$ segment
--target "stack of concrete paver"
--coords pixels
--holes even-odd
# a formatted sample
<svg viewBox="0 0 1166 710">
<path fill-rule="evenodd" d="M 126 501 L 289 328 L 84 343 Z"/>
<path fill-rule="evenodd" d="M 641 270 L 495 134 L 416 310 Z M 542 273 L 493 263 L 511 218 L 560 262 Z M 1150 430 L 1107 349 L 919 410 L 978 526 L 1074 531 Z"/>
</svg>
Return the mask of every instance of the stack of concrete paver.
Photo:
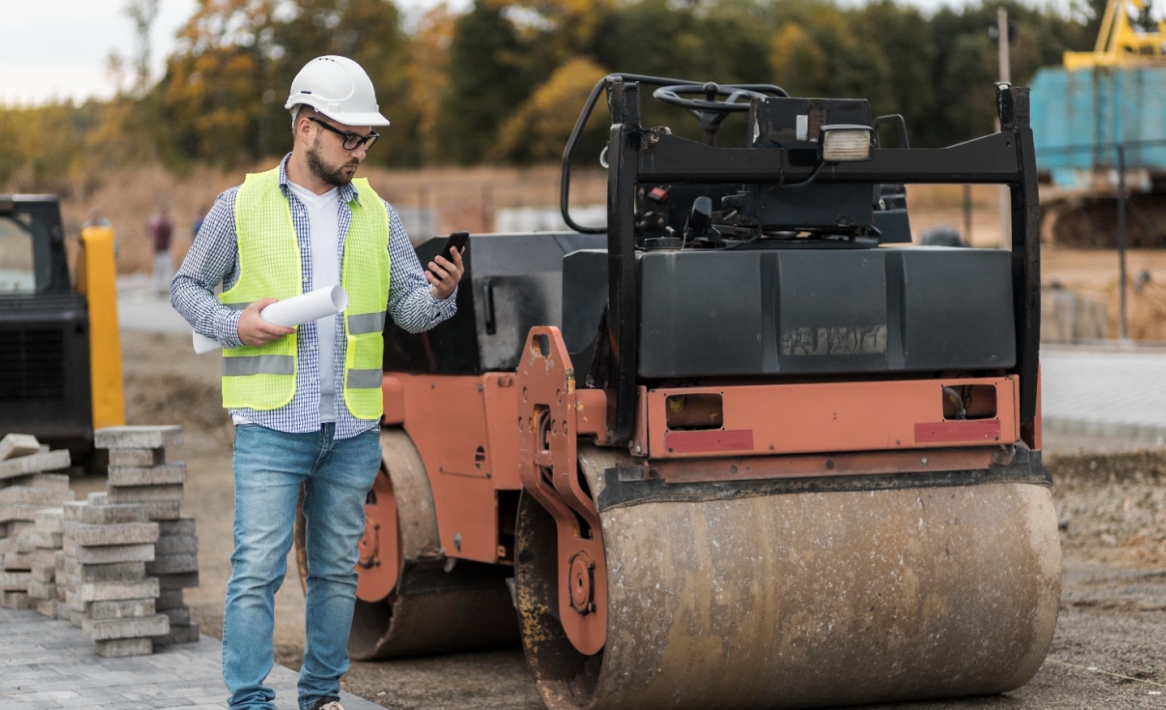
<svg viewBox="0 0 1166 710">
<path fill-rule="evenodd" d="M 127 426 L 101 429 L 96 432 L 96 447 L 109 449 L 108 489 L 107 500 L 108 504 L 144 506 L 147 519 L 158 523 L 159 535 L 154 545 L 154 557 L 145 564 L 146 574 L 158 580 L 159 590 L 155 609 L 168 618 L 168 631 L 153 638 L 154 645 L 197 642 L 199 638 L 199 627 L 191 621 L 189 609 L 183 601 L 183 589 L 198 586 L 197 537 L 194 518 L 180 517 L 179 510 L 186 474 L 185 463 L 166 461 L 166 447 L 181 445 L 182 431 L 180 426 Z"/>
<path fill-rule="evenodd" d="M 93 493 L 87 501 L 67 503 L 64 507 L 64 536 L 62 553 L 57 571 L 57 584 L 65 588 L 66 603 L 74 625 L 81 627 L 86 636 L 94 640 L 98 655 L 113 657 L 143 655 L 153 652 L 152 637 L 169 633 L 168 617 L 156 613 L 155 602 L 159 591 L 157 578 L 147 577 L 146 563 L 154 559 L 154 545 L 158 538 L 158 523 L 147 520 L 145 507 L 141 505 L 108 503 L 104 493 Z"/>
<path fill-rule="evenodd" d="M 29 603 L 42 615 L 54 618 L 59 616 L 58 595 L 55 582 L 56 570 L 56 553 L 63 548 L 63 507 L 43 508 L 36 513 L 34 525 L 30 532 L 23 533 L 35 547 L 28 586 Z M 59 608 L 65 608 L 63 602 Z"/>
<path fill-rule="evenodd" d="M 51 451 L 30 435 L 10 434 L 0 440 L 0 560 L 0 605 L 12 609 L 27 609 L 30 605 L 28 592 L 37 555 L 39 535 L 32 534 L 38 511 L 48 507 L 57 507 L 73 498 L 66 474 L 49 472 L 66 470 L 71 464 L 69 452 L 65 450 Z"/>
</svg>

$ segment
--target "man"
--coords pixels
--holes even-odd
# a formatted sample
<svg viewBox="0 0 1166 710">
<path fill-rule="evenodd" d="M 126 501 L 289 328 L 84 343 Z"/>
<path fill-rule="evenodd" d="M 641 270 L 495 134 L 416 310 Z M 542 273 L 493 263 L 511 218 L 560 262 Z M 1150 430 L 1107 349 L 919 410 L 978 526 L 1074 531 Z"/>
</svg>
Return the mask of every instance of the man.
<svg viewBox="0 0 1166 710">
<path fill-rule="evenodd" d="M 223 398 L 236 424 L 234 550 L 223 625 L 223 672 L 232 710 L 274 710 L 274 692 L 262 684 L 273 664 L 274 595 L 285 575 L 300 484 L 304 484 L 308 570 L 305 623 L 307 641 L 298 689 L 300 710 L 339 710 L 339 680 L 349 667 L 346 644 L 355 602 L 357 549 L 364 527 L 363 505 L 380 463 L 382 332 L 386 310 L 401 327 L 414 333 L 430 328 L 455 314 L 455 290 L 463 272 L 461 253 L 454 253 L 452 262 L 438 256 L 424 273 L 394 210 L 374 193 L 366 180 L 352 177 L 378 136 L 371 128 L 390 124 L 379 112 L 371 81 L 355 61 L 328 55 L 309 62 L 295 78 L 287 105 L 293 114 L 294 148 L 279 166 L 223 193 L 212 207 L 171 288 L 171 301 L 197 331 L 223 344 Z M 265 322 L 259 313 L 267 304 L 339 282 L 348 291 L 349 305 L 343 313 L 292 329 Z M 225 290 L 216 301 L 210 290 L 222 280 Z"/>
<path fill-rule="evenodd" d="M 169 208 L 163 204 L 148 221 L 146 229 L 154 251 L 153 272 L 155 289 L 158 294 L 165 294 L 170 288 L 173 277 L 173 263 L 170 251 L 173 226 L 169 216 Z"/>
</svg>

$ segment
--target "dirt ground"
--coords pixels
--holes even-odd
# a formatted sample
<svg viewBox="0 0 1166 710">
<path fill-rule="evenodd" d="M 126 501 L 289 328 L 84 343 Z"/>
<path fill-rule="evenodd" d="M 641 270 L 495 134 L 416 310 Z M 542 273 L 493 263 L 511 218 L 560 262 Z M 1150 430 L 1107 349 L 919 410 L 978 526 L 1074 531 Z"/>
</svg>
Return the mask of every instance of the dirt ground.
<svg viewBox="0 0 1166 710">
<path fill-rule="evenodd" d="M 1142 450 L 1144 443 L 1050 435 L 1045 442 L 1047 467 L 1052 471 L 1064 553 L 1064 587 L 1059 623 L 1050 656 L 1031 683 L 1007 695 L 951 701 L 882 706 L 917 710 L 1141 708 L 1166 707 L 1166 563 L 1166 449 Z M 170 458 L 186 460 L 189 472 L 183 513 L 197 518 L 201 587 L 186 592 L 192 613 L 206 634 L 220 636 L 224 594 L 229 572 L 233 502 L 231 456 L 232 429 L 218 403 L 218 355 L 194 356 L 187 337 L 122 332 L 128 418 L 131 423 L 177 423 L 185 426 L 185 444 L 172 452 Z M 531 710 L 543 708 L 519 649 L 388 662 L 355 663 L 343 682 L 347 690 L 386 707 L 402 710 L 451 710 L 465 708 Z M 289 577 L 277 595 L 275 643 L 279 662 L 297 669 L 303 648 L 303 597 L 289 556 Z M 104 487 L 102 479 L 76 479 L 79 493 Z"/>
</svg>

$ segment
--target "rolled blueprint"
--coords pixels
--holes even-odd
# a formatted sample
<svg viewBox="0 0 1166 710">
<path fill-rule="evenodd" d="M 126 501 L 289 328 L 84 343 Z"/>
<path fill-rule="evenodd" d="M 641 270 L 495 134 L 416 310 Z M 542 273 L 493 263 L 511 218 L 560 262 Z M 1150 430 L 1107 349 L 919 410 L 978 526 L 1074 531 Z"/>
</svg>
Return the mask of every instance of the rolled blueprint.
<svg viewBox="0 0 1166 710">
<path fill-rule="evenodd" d="M 349 300 L 346 292 L 340 285 L 334 285 L 268 305 L 260 312 L 260 316 L 266 321 L 273 324 L 288 327 L 294 327 L 342 312 L 347 306 Z M 218 342 L 195 332 L 192 337 L 196 354 L 203 354 L 222 348 Z"/>
</svg>

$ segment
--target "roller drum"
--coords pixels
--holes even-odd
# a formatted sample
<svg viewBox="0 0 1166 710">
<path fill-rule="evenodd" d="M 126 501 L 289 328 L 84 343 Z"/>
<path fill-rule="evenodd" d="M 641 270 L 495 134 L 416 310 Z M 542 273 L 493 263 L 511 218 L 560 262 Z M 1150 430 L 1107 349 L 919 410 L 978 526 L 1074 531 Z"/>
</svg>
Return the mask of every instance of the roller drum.
<svg viewBox="0 0 1166 710">
<path fill-rule="evenodd" d="M 678 502 L 650 502 L 610 507 L 600 513 L 607 564 L 608 618 L 606 646 L 598 656 L 583 657 L 554 635 L 553 602 L 538 585 L 547 568 L 553 573 L 553 522 L 528 498 L 520 510 L 518 585 L 520 617 L 529 662 L 549 708 L 663 708 L 678 709 L 810 708 L 996 693 L 1020 687 L 1035 674 L 1050 647 L 1060 602 L 1060 553 L 1056 518 L 1048 486 L 1024 482 L 994 482 L 975 485 L 785 494 Z M 589 474 L 597 498 L 602 482 Z"/>
</svg>

